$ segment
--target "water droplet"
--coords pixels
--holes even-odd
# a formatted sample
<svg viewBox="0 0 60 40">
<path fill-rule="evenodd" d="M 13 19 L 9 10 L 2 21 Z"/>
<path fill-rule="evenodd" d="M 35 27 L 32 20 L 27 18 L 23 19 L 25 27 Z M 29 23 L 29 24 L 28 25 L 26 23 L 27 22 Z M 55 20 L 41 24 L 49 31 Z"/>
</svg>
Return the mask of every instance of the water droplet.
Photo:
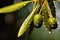
<svg viewBox="0 0 60 40">
<path fill-rule="evenodd" d="M 53 33 L 49 31 L 49 34 L 51 34 Z"/>
</svg>

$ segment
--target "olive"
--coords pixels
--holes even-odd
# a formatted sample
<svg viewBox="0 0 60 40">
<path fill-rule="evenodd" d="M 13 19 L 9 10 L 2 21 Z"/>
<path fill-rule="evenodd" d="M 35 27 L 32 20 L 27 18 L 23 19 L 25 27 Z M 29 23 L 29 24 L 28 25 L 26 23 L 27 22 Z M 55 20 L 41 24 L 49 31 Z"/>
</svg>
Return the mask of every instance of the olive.
<svg viewBox="0 0 60 40">
<path fill-rule="evenodd" d="M 42 21 L 42 15 L 38 14 L 35 14 L 34 17 L 33 23 L 36 28 L 40 28 L 41 27 L 43 22 L 42 23 L 43 19 Z"/>
<path fill-rule="evenodd" d="M 54 17 L 50 17 L 48 20 L 49 24 L 51 29 L 56 29 L 58 25 L 56 19 Z"/>
</svg>

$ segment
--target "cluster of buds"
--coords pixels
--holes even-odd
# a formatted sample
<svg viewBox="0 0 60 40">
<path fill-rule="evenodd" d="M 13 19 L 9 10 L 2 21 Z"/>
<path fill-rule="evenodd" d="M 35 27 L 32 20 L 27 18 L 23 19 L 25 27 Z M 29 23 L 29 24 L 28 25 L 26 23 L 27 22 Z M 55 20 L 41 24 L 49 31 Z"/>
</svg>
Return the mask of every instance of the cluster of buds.
<svg viewBox="0 0 60 40">
<path fill-rule="evenodd" d="M 52 33 L 52 29 L 56 29 L 58 25 L 56 19 L 56 12 L 55 7 L 56 3 L 55 5 L 55 0 L 43 0 L 43 3 L 39 4 L 42 6 L 40 6 L 40 10 L 38 10 L 38 13 L 34 15 L 33 23 L 36 28 L 40 28 L 42 25 L 43 23 L 44 25 L 44 27 L 50 32 L 48 33 Z M 38 0 L 35 0 L 35 4 L 37 1 Z M 39 0 L 39 2 L 40 2 L 40 1 Z M 49 12 L 50 12 L 50 13 L 49 14 Z"/>
</svg>

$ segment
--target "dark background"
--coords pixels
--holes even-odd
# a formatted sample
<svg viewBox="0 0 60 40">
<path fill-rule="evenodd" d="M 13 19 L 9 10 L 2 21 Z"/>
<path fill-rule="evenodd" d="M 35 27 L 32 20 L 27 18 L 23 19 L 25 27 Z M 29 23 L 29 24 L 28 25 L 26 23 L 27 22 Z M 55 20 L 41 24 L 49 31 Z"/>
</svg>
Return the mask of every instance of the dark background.
<svg viewBox="0 0 60 40">
<path fill-rule="evenodd" d="M 16 20 L 17 22 L 16 17 L 16 12 L 13 12 L 9 14 L 5 13 L 7 14 L 0 14 L 0 40 L 17 40 L 17 29 Z M 0 8 L 2 8 L 2 7 L 10 5 L 14 3 L 14 0 L 0 0 Z M 14 16 L 14 22 L 13 22 L 9 24 L 5 22 L 5 17 L 6 15 Z M 7 16 L 7 17 L 8 17 L 9 16 Z"/>
</svg>

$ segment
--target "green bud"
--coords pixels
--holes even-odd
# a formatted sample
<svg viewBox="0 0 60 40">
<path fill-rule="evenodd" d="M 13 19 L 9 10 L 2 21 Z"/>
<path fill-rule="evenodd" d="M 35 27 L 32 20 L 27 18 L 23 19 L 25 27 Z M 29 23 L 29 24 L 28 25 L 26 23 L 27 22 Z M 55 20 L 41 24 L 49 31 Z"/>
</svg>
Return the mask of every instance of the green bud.
<svg viewBox="0 0 60 40">
<path fill-rule="evenodd" d="M 48 19 L 49 24 L 51 29 L 56 29 L 58 25 L 57 26 L 57 22 L 55 18 L 51 17 Z"/>
<path fill-rule="evenodd" d="M 42 23 L 43 19 L 42 21 L 42 15 L 38 14 L 35 14 L 34 16 L 34 20 L 33 21 L 34 25 L 36 28 L 40 28 L 41 27 L 43 22 Z"/>
</svg>

